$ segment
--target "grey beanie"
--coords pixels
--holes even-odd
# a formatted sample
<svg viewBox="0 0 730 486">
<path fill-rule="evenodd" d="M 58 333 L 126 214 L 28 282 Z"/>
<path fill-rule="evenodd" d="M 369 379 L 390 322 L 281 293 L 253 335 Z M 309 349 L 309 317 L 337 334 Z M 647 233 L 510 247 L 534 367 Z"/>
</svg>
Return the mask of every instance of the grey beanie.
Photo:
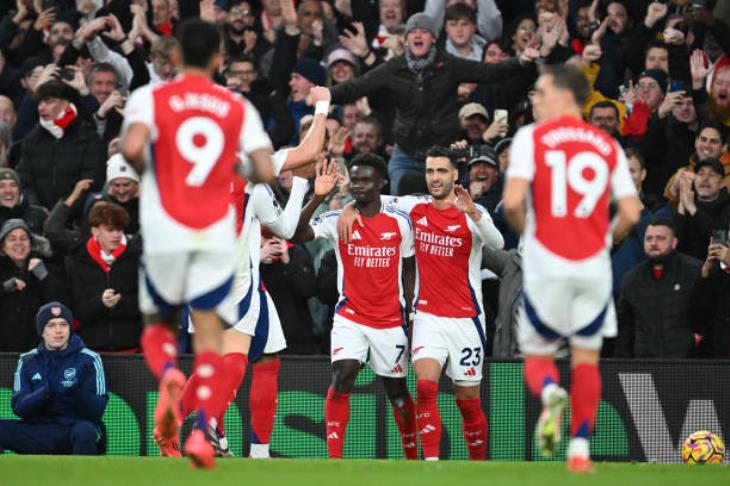
<svg viewBox="0 0 730 486">
<path fill-rule="evenodd" d="M 437 39 L 436 27 L 436 23 L 434 19 L 428 15 L 421 12 L 412 15 L 407 21 L 404 35 L 407 36 L 409 31 L 415 28 L 420 28 L 424 29 L 428 31 Z"/>
<path fill-rule="evenodd" d="M 31 231 L 27 224 L 24 220 L 17 218 L 7 220 L 0 229 L 0 244 L 6 238 L 9 233 L 15 229 L 20 228 L 24 230 L 28 233 L 29 237 L 32 235 Z"/>
</svg>

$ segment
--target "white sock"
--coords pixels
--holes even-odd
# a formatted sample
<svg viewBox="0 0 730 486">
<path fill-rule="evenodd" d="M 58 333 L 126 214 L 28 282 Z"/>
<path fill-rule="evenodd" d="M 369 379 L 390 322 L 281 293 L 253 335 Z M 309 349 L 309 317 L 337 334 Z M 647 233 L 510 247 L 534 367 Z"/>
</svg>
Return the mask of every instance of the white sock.
<svg viewBox="0 0 730 486">
<path fill-rule="evenodd" d="M 439 461 L 439 457 L 425 457 L 425 461 Z"/>
<path fill-rule="evenodd" d="M 584 438 L 571 438 L 570 440 L 567 454 L 568 458 L 577 456 L 586 458 L 590 458 L 589 445 L 589 441 Z"/>
<path fill-rule="evenodd" d="M 256 444 L 252 443 L 250 446 L 250 458 L 256 458 L 261 459 L 270 458 L 269 449 L 269 444 Z"/>
<path fill-rule="evenodd" d="M 555 383 L 551 383 L 543 387 L 541 395 L 542 402 L 545 407 L 548 403 L 548 400 L 550 396 L 553 392 L 559 388 L 559 387 L 560 386 Z"/>
</svg>

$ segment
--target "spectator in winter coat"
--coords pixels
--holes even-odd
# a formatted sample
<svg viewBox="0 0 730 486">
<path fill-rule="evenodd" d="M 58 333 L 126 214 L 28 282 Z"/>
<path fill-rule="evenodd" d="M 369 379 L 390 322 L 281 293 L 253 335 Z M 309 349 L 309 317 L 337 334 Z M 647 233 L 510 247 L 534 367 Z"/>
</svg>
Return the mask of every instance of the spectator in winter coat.
<svg viewBox="0 0 730 486">
<path fill-rule="evenodd" d="M 677 252 L 677 241 L 671 220 L 655 220 L 647 227 L 644 240 L 645 260 L 624 276 L 617 308 L 618 326 L 618 335 L 615 346 L 615 357 L 678 359 L 690 357 L 694 343 L 694 317 L 689 312 L 692 289 L 702 265 L 701 261 Z"/>
<path fill-rule="evenodd" d="M 140 179 L 137 173 L 126 161 L 120 153 L 110 157 L 107 163 L 105 193 L 109 200 L 123 207 L 128 213 L 130 220 L 129 224 L 125 229 L 126 233 L 131 234 L 136 234 L 139 230 L 139 208 L 140 186 Z"/>
<path fill-rule="evenodd" d="M 104 429 L 101 419 L 108 400 L 103 366 L 99 355 L 86 348 L 83 341 L 72 331 L 73 314 L 63 303 L 53 301 L 41 306 L 36 316 L 36 329 L 42 340 L 37 348 L 21 355 L 15 376 L 12 400 L 12 410 L 21 420 L 0 420 L 0 453 L 7 449 L 22 454 L 60 454 L 91 455 L 100 454 L 104 447 Z"/>
<path fill-rule="evenodd" d="M 0 352 L 19 352 L 27 350 L 38 341 L 34 326 L 34 316 L 38 308 L 45 302 L 52 300 L 66 300 L 62 281 L 47 269 L 44 260 L 51 256 L 50 246 L 46 240 L 32 234 L 27 224 L 21 219 L 10 219 L 4 223 L 0 230 L 0 317 Z"/>
<path fill-rule="evenodd" d="M 28 203 L 27 199 L 23 196 L 19 177 L 15 171 L 9 168 L 0 168 L 0 226 L 6 221 L 14 218 L 24 220 L 34 234 L 41 235 L 43 231 L 43 225 L 46 219 L 47 215 L 44 209 L 39 206 L 33 205 Z"/>
<path fill-rule="evenodd" d="M 59 81 L 51 80 L 38 87 L 34 95 L 38 101 L 39 123 L 25 138 L 22 150 L 21 160 L 17 168 L 26 195 L 31 203 L 50 208 L 61 198 L 71 193 L 77 181 L 87 178 L 94 179 L 96 188 L 100 189 L 104 174 L 105 151 L 97 133 L 77 116 L 77 109 L 71 101 L 74 96 L 73 89 Z"/>
<path fill-rule="evenodd" d="M 73 306 L 80 324 L 79 334 L 90 348 L 99 351 L 124 351 L 135 352 L 138 347 L 142 326 L 141 316 L 138 307 L 138 269 L 141 251 L 139 237 L 128 241 L 123 229 L 129 225 L 129 216 L 122 206 L 102 200 L 94 205 L 88 217 L 91 234 L 85 245 L 69 258 L 67 265 L 73 298 Z"/>
</svg>

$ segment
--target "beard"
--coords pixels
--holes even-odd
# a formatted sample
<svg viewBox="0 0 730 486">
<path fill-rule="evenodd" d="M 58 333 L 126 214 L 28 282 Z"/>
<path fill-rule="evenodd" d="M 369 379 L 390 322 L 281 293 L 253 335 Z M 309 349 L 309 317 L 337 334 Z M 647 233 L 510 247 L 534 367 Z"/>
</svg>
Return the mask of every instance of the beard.
<svg viewBox="0 0 730 486">
<path fill-rule="evenodd" d="M 713 113 L 718 119 L 722 121 L 730 119 L 730 99 L 721 102 L 715 98 L 715 96 L 711 95 L 710 100 L 711 105 L 711 109 Z"/>
<path fill-rule="evenodd" d="M 654 256 L 647 256 L 647 261 L 652 265 L 664 265 L 673 259 L 676 253 L 676 250 L 670 250 L 669 252 L 662 254 Z"/>
</svg>

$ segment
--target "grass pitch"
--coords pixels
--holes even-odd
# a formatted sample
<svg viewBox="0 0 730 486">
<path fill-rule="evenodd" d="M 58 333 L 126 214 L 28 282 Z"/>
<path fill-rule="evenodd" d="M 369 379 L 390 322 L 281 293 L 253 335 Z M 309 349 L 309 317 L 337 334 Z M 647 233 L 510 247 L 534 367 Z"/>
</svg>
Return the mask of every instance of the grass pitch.
<svg viewBox="0 0 730 486">
<path fill-rule="evenodd" d="M 231 485 L 348 486 L 388 486 L 473 485 L 562 486 L 579 485 L 602 486 L 660 486 L 685 485 L 691 482 L 707 485 L 730 485 L 730 465 L 711 465 L 703 466 L 601 463 L 596 464 L 597 473 L 589 476 L 567 474 L 562 463 L 527 463 L 446 461 L 437 463 L 373 460 L 350 460 L 338 461 L 294 459 L 254 460 L 237 458 L 218 461 L 215 470 L 193 471 L 186 459 L 101 457 L 37 456 L 0 456 L 0 486 L 16 486 L 44 485 L 103 486 Z"/>
</svg>

